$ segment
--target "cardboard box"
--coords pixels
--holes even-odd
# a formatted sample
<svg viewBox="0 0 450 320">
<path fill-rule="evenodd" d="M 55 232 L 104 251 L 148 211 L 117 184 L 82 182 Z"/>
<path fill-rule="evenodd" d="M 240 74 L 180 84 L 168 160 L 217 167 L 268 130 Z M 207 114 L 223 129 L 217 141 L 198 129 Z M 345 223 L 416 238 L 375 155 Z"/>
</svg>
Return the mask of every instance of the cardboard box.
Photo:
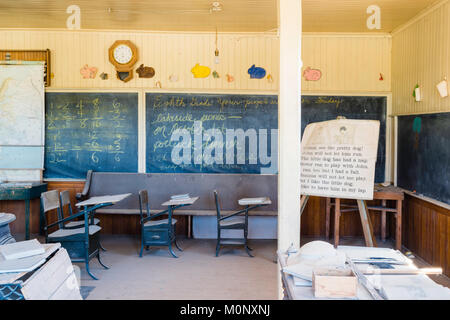
<svg viewBox="0 0 450 320">
<path fill-rule="evenodd" d="M 315 297 L 320 298 L 355 298 L 357 295 L 357 287 L 358 281 L 356 276 L 351 269 L 333 268 L 318 268 L 313 270 L 313 281 L 312 285 Z"/>
</svg>

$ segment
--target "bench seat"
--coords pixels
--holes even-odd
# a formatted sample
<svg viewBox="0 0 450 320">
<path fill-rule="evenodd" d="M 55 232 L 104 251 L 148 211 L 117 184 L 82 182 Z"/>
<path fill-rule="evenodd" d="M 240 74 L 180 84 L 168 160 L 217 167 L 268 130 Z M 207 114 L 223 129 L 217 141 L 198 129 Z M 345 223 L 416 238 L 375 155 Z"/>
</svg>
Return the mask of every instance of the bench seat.
<svg viewBox="0 0 450 320">
<path fill-rule="evenodd" d="M 175 209 L 174 216 L 216 216 L 216 210 L 185 210 L 181 209 L 176 211 Z M 108 209 L 100 209 L 96 210 L 96 214 L 110 214 L 131 215 L 139 215 L 140 213 L 139 209 Z M 275 211 L 257 211 L 253 210 L 249 212 L 249 216 L 276 216 L 279 214 Z M 233 214 L 235 211 L 220 210 L 223 215 Z M 159 210 L 151 210 L 152 214 L 159 212 Z"/>
</svg>

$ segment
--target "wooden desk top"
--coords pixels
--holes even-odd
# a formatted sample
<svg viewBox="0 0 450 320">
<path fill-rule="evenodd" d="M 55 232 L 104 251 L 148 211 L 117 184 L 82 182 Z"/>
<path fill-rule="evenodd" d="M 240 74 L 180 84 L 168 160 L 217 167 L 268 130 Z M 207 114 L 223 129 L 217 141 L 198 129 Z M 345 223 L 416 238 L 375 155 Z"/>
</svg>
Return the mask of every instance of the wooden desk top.
<svg viewBox="0 0 450 320">
<path fill-rule="evenodd" d="M 76 204 L 77 207 L 88 206 L 101 204 L 110 203 L 116 203 L 130 196 L 131 196 L 131 192 L 126 194 L 114 195 L 109 195 L 103 196 L 93 197 L 84 201 L 80 202 Z"/>
<path fill-rule="evenodd" d="M 396 187 L 391 185 L 391 186 L 384 187 L 380 185 L 375 185 L 374 190 L 374 199 L 377 200 L 404 200 L 404 193 L 403 189 Z"/>
</svg>

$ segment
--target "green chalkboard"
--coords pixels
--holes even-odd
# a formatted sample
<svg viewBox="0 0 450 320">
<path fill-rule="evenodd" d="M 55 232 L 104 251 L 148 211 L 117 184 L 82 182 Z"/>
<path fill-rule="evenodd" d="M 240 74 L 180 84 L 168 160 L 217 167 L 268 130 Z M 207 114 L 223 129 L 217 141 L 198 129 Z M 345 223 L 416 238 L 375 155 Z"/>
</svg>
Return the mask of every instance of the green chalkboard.
<svg viewBox="0 0 450 320">
<path fill-rule="evenodd" d="M 147 173 L 194 173 L 277 174 L 277 141 L 276 130 L 278 126 L 278 102 L 277 96 L 260 95 L 202 94 L 170 93 L 146 93 L 146 155 Z M 188 143 L 190 147 L 176 155 L 187 156 L 182 163 L 174 163 L 173 156 L 174 147 L 183 141 Z M 188 135 L 189 141 L 179 138 L 172 140 L 177 129 L 184 130 Z M 231 139 L 233 134 L 245 134 L 244 140 L 236 138 Z"/>
<path fill-rule="evenodd" d="M 114 172 L 137 172 L 138 168 L 138 93 L 87 93 L 59 92 L 57 93 L 46 93 L 46 110 L 45 125 L 46 123 L 44 174 L 44 178 L 64 178 L 81 179 L 85 178 L 87 170 Z"/>
<path fill-rule="evenodd" d="M 398 186 L 403 188 L 448 204 L 450 204 L 450 112 L 445 113 L 401 116 L 398 117 L 398 140 L 397 163 L 397 182 Z"/>
</svg>

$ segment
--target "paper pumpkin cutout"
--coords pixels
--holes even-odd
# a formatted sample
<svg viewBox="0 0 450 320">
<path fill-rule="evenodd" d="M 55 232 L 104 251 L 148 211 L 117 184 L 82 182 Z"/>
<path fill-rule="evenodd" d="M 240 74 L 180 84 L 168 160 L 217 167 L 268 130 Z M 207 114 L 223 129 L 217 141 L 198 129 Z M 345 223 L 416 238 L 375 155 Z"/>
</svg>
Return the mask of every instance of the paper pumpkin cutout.
<svg viewBox="0 0 450 320">
<path fill-rule="evenodd" d="M 304 70 L 303 75 L 304 79 L 307 81 L 316 81 L 320 80 L 322 76 L 322 72 L 320 70 L 316 69 L 312 69 L 309 67 L 308 67 Z"/>
<path fill-rule="evenodd" d="M 144 66 L 142 63 L 137 70 L 136 68 L 136 71 L 138 74 L 140 78 L 152 78 L 155 74 L 155 72 L 154 68 L 150 67 L 144 67 Z"/>
<path fill-rule="evenodd" d="M 83 79 L 94 79 L 98 70 L 96 67 L 90 67 L 86 64 L 80 69 L 80 73 L 83 77 Z"/>
<path fill-rule="evenodd" d="M 265 69 L 260 67 L 255 67 L 257 66 L 253 65 L 248 69 L 248 74 L 249 74 L 251 79 L 261 79 L 265 77 L 266 75 L 266 71 Z"/>
<path fill-rule="evenodd" d="M 197 63 L 191 70 L 194 76 L 194 78 L 205 78 L 209 76 L 211 72 L 210 68 L 206 66 L 202 66 Z"/>
</svg>

